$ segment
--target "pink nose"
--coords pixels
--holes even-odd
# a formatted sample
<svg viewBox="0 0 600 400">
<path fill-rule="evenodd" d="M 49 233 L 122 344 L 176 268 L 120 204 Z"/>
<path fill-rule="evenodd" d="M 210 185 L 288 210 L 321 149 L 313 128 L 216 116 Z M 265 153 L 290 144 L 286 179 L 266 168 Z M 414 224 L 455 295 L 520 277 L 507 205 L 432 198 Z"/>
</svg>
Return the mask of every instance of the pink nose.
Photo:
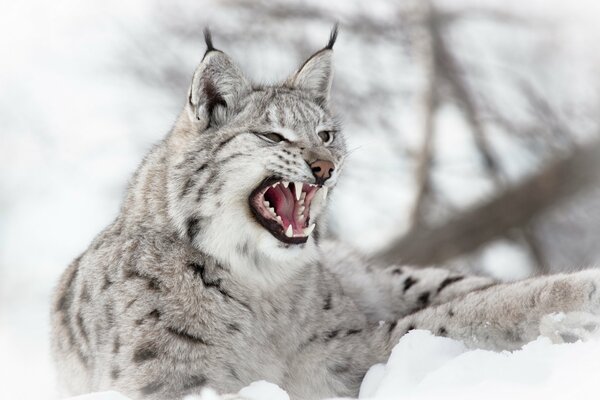
<svg viewBox="0 0 600 400">
<path fill-rule="evenodd" d="M 317 182 L 322 183 L 326 181 L 326 180 L 330 178 L 335 168 L 334 164 L 330 161 L 322 160 L 318 160 L 310 164 L 310 167 L 314 175 L 317 180 Z"/>
</svg>

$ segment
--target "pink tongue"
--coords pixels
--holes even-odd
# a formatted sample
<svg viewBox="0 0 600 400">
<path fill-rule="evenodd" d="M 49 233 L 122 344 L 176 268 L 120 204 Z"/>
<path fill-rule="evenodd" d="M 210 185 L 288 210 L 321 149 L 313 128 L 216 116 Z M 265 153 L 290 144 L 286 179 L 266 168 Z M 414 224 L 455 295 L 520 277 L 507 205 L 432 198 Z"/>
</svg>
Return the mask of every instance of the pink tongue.
<svg viewBox="0 0 600 400">
<path fill-rule="evenodd" d="M 274 188 L 269 188 L 265 194 L 265 198 L 268 198 L 271 206 L 275 208 L 276 214 L 280 216 L 283 222 L 284 228 L 292 224 L 293 232 L 301 234 L 305 223 L 298 222 L 295 216 L 295 209 L 298 205 L 291 190 L 291 185 L 287 189 L 280 185 L 279 185 Z"/>
</svg>

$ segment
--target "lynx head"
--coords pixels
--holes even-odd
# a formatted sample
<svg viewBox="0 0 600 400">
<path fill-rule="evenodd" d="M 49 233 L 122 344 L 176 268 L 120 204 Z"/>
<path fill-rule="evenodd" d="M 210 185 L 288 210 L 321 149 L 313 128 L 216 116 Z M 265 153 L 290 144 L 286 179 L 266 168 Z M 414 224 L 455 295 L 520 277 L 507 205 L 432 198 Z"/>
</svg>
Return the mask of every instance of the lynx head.
<svg viewBox="0 0 600 400">
<path fill-rule="evenodd" d="M 182 234 L 198 248 L 246 276 L 259 275 L 267 281 L 273 281 L 314 260 L 328 192 L 335 186 L 345 153 L 345 144 L 339 125 L 330 110 L 329 103 L 332 78 L 332 50 L 337 34 L 335 26 L 327 46 L 314 54 L 282 84 L 266 86 L 253 85 L 227 54 L 214 48 L 209 32 L 205 33 L 207 50 L 193 77 L 186 106 L 168 140 L 170 156 L 169 167 L 169 214 Z"/>
</svg>

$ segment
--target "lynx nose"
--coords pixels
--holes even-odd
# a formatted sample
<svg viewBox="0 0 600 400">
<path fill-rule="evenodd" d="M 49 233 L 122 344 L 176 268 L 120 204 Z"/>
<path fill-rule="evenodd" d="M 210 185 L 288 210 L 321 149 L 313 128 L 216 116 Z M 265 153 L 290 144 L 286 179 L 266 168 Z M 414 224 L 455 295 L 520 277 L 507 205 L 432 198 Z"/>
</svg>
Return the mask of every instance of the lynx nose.
<svg viewBox="0 0 600 400">
<path fill-rule="evenodd" d="M 334 164 L 330 161 L 322 160 L 318 160 L 311 163 L 310 167 L 316 179 L 317 183 L 321 184 L 325 182 L 326 180 L 330 178 L 335 168 Z"/>
</svg>

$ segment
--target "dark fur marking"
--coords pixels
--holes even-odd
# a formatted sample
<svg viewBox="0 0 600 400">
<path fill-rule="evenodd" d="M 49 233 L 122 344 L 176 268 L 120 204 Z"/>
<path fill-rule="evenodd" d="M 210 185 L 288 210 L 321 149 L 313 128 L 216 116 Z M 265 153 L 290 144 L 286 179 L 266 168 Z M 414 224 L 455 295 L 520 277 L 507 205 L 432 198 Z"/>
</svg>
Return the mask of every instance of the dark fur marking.
<svg viewBox="0 0 600 400">
<path fill-rule="evenodd" d="M 152 278 L 148 280 L 148 288 L 151 290 L 156 291 L 160 291 L 160 281 L 156 278 Z"/>
<path fill-rule="evenodd" d="M 118 336 L 114 339 L 112 351 L 114 354 L 118 354 L 120 349 L 120 341 Z"/>
<path fill-rule="evenodd" d="M 428 305 L 429 303 L 430 292 L 425 292 L 420 295 L 419 296 L 417 300 L 420 307 L 424 307 Z"/>
<path fill-rule="evenodd" d="M 411 326 L 410 324 L 407 328 L 407 332 L 411 331 L 412 330 L 416 329 L 416 326 L 411 324 Z"/>
<path fill-rule="evenodd" d="M 332 306 L 332 295 L 329 291 L 327 295 L 325 298 L 325 302 L 323 308 L 325 310 L 330 310 Z"/>
<path fill-rule="evenodd" d="M 351 367 L 350 363 L 339 363 L 330 368 L 328 365 L 328 369 L 332 372 L 336 374 L 342 374 L 346 373 L 350 371 Z"/>
<path fill-rule="evenodd" d="M 208 343 L 202 338 L 198 336 L 194 335 L 191 334 L 182 329 L 180 329 L 172 327 L 167 327 L 166 330 L 173 335 L 178 338 L 193 344 L 197 344 L 208 345 Z"/>
<path fill-rule="evenodd" d="M 140 389 L 140 392 L 145 396 L 147 396 L 157 392 L 162 389 L 164 385 L 162 382 L 156 381 L 144 386 Z"/>
<path fill-rule="evenodd" d="M 215 155 L 217 153 L 232 140 L 237 137 L 236 135 L 232 135 L 219 143 L 215 149 L 214 151 Z"/>
<path fill-rule="evenodd" d="M 114 311 L 113 307 L 111 303 L 106 303 L 108 304 L 105 304 L 104 310 L 106 318 L 106 323 L 108 327 L 112 327 L 114 324 Z"/>
<path fill-rule="evenodd" d="M 392 321 L 394 322 L 391 322 L 388 328 L 388 333 L 390 333 L 395 329 L 397 325 L 397 321 Z"/>
<path fill-rule="evenodd" d="M 189 218 L 186 223 L 187 229 L 187 235 L 190 240 L 194 240 L 195 236 L 200 232 L 200 220 L 197 218 Z"/>
<path fill-rule="evenodd" d="M 440 327 L 438 330 L 437 335 L 440 336 L 445 336 L 447 335 L 447 331 L 445 327 Z"/>
<path fill-rule="evenodd" d="M 81 294 L 80 299 L 82 302 L 86 302 L 86 303 L 90 301 L 90 296 L 87 284 L 83 284 L 83 288 Z"/>
<path fill-rule="evenodd" d="M 104 291 L 110 287 L 113 283 L 109 278 L 107 273 L 104 275 L 104 280 L 103 285 L 101 288 L 102 291 Z"/>
<path fill-rule="evenodd" d="M 119 378 L 120 374 L 120 370 L 116 368 L 113 368 L 111 371 L 111 377 L 113 380 L 117 380 Z"/>
<path fill-rule="evenodd" d="M 83 320 L 83 317 L 80 310 L 77 315 L 77 325 L 80 331 L 81 335 L 85 342 L 89 342 L 88 332 Z"/>
<path fill-rule="evenodd" d="M 391 272 L 395 275 L 399 275 L 403 274 L 403 272 L 402 268 L 398 267 L 394 267 L 396 268 L 393 268 Z"/>
<path fill-rule="evenodd" d="M 198 167 L 195 172 L 198 173 L 199 173 L 205 169 L 208 165 L 207 163 L 204 163 Z"/>
<path fill-rule="evenodd" d="M 180 194 L 181 199 L 189 194 L 194 183 L 194 179 L 192 178 L 188 178 L 186 181 Z"/>
<path fill-rule="evenodd" d="M 241 330 L 239 324 L 235 323 L 228 323 L 227 326 L 228 331 L 231 332 L 240 332 Z"/>
<path fill-rule="evenodd" d="M 202 280 L 203 284 L 206 288 L 211 288 L 216 290 L 223 296 L 227 299 L 231 300 L 236 302 L 245 308 L 252 312 L 251 307 L 246 303 L 236 298 L 229 293 L 221 287 L 221 279 L 209 279 L 206 274 L 206 271 L 204 265 L 196 263 L 191 263 L 187 266 L 194 271 L 194 275 L 198 277 Z"/>
<path fill-rule="evenodd" d="M 149 316 L 149 317 L 156 320 L 160 319 L 161 314 L 160 313 L 157 309 L 155 309 L 147 315 Z"/>
<path fill-rule="evenodd" d="M 218 105 L 222 106 L 226 108 L 227 104 L 222 96 L 218 91 L 214 83 L 209 79 L 204 79 L 203 89 L 206 100 L 206 108 L 209 116 L 212 116 L 215 107 Z"/>
<path fill-rule="evenodd" d="M 403 287 L 403 292 L 405 292 L 410 289 L 413 285 L 417 283 L 419 281 L 416 279 L 414 279 L 410 276 L 404 280 Z"/>
<path fill-rule="evenodd" d="M 337 330 L 330 331 L 325 333 L 325 338 L 326 340 L 330 340 L 338 336 L 339 332 L 339 330 L 335 329 Z"/>
<path fill-rule="evenodd" d="M 203 386 L 207 383 L 207 379 L 205 376 L 201 375 L 194 375 L 187 378 L 186 377 L 186 381 L 183 384 L 182 389 L 185 390 L 190 390 L 190 389 L 198 387 Z"/>
<path fill-rule="evenodd" d="M 350 335 L 358 334 L 362 332 L 362 329 L 349 329 L 347 332 L 348 337 Z"/>
<path fill-rule="evenodd" d="M 73 261 L 73 270 L 68 278 L 66 283 L 64 292 L 57 302 L 56 311 L 68 312 L 70 308 L 72 302 L 73 292 L 72 294 L 73 287 L 72 287 L 78 273 L 79 265 L 82 255 Z"/>
<path fill-rule="evenodd" d="M 438 295 L 443 289 L 452 284 L 462 280 L 464 279 L 464 276 L 457 276 L 453 277 L 448 277 L 442 281 L 440 285 L 437 290 Z"/>
<path fill-rule="evenodd" d="M 154 359 L 158 357 L 158 353 L 156 349 L 153 345 L 149 344 L 144 344 L 134 352 L 133 357 L 133 361 L 136 363 L 140 363 L 148 361 Z"/>
<path fill-rule="evenodd" d="M 449 317 L 454 317 L 455 315 L 454 311 L 451 309 L 449 309 L 448 314 Z"/>
<path fill-rule="evenodd" d="M 238 380 L 240 380 L 239 376 L 232 366 L 230 365 L 226 366 L 228 367 L 229 374 L 234 378 Z"/>
</svg>

